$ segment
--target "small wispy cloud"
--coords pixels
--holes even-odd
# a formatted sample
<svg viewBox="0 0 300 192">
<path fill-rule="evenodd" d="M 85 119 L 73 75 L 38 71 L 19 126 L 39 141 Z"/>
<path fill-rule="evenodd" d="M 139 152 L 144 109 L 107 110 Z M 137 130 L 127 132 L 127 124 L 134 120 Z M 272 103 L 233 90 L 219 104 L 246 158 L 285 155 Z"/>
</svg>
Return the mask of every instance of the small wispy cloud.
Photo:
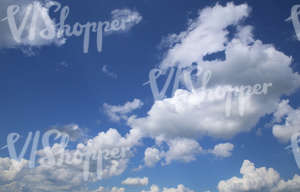
<svg viewBox="0 0 300 192">
<path fill-rule="evenodd" d="M 123 27 L 122 25 L 122 30 L 125 32 L 129 31 L 132 27 L 138 24 L 142 21 L 143 17 L 141 16 L 139 12 L 128 9 L 116 9 L 112 11 L 111 10 L 112 20 L 118 20 L 122 21 Z"/>
<path fill-rule="evenodd" d="M 102 72 L 109 76 L 110 77 L 114 79 L 117 79 L 118 78 L 117 74 L 111 71 L 107 65 L 103 65 L 105 66 L 102 66 Z"/>
<path fill-rule="evenodd" d="M 128 119 L 128 114 L 129 114 L 135 110 L 140 108 L 143 106 L 143 102 L 138 99 L 135 99 L 131 102 L 127 102 L 123 105 L 110 105 L 106 103 L 103 104 L 104 112 L 108 115 L 111 120 L 117 122 L 121 120 L 122 119 Z"/>
</svg>

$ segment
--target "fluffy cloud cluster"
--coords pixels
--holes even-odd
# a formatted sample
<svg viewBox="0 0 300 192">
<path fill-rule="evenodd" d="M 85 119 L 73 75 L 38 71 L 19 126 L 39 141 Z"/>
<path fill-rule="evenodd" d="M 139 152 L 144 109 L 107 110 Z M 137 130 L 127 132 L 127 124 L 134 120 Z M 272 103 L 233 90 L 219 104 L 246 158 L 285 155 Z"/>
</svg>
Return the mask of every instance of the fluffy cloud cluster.
<svg viewBox="0 0 300 192">
<path fill-rule="evenodd" d="M 171 140 L 168 143 L 169 149 L 167 152 L 163 152 L 163 156 L 165 157 L 165 163 L 168 164 L 175 160 L 178 160 L 186 162 L 190 162 L 194 160 L 195 160 L 195 155 L 199 154 L 202 150 L 202 147 L 195 141 L 191 139 L 182 138 L 178 139 L 179 138 Z"/>
<path fill-rule="evenodd" d="M 103 104 L 103 107 L 105 112 L 109 117 L 112 121 L 119 121 L 122 119 L 128 120 L 128 114 L 129 114 L 135 110 L 140 108 L 143 106 L 143 102 L 142 101 L 138 99 L 134 99 L 134 100 L 130 102 L 127 102 L 123 105 L 114 106 L 116 105 L 110 105 L 106 103 Z"/>
<path fill-rule="evenodd" d="M 280 179 L 280 174 L 273 169 L 264 167 L 256 168 L 252 162 L 245 160 L 240 170 L 241 175 L 242 173 L 242 178 L 234 177 L 228 180 L 219 182 L 218 187 L 219 192 L 284 192 L 288 191 L 291 192 L 295 192 L 300 190 L 300 177 L 296 174 L 292 180 L 285 181 Z"/>
<path fill-rule="evenodd" d="M 92 139 L 88 140 L 86 144 L 79 144 L 76 148 L 84 151 L 88 151 L 94 154 L 101 152 L 103 157 L 102 161 L 103 165 L 102 164 L 101 178 L 106 178 L 122 174 L 125 170 L 129 161 L 133 154 L 132 153 L 134 147 L 139 145 L 140 141 L 135 138 L 140 138 L 140 132 L 133 130 L 129 133 L 123 137 L 119 133 L 116 129 L 110 129 L 106 132 L 100 132 L 97 136 Z"/>
<path fill-rule="evenodd" d="M 20 171 L 24 168 L 27 163 L 27 161 L 25 160 L 18 161 L 9 159 L 10 158 L 1 158 L 0 161 L 0 168 L 1 172 L 0 177 L 0 182 L 1 184 L 5 184 L 10 182 L 14 180 Z"/>
<path fill-rule="evenodd" d="M 145 150 L 144 162 L 147 167 L 152 167 L 161 160 L 164 159 L 163 165 L 165 165 L 169 164 L 173 161 L 191 162 L 192 161 L 196 159 L 196 155 L 201 153 L 203 151 L 201 146 L 195 141 L 191 139 L 182 138 L 178 138 L 176 139 L 170 140 L 168 144 L 170 150 L 166 151 L 160 150 L 156 148 L 150 147 Z"/>
<path fill-rule="evenodd" d="M 276 122 L 274 126 L 273 127 L 273 135 L 282 142 L 287 142 L 291 139 L 292 135 L 300 131 L 300 109 L 294 109 L 289 105 L 289 101 L 287 100 L 283 100 L 278 106 L 277 110 L 274 114 L 274 121 Z"/>
<path fill-rule="evenodd" d="M 86 183 L 93 182 L 106 178 L 122 174 L 127 167 L 129 160 L 132 156 L 132 149 L 139 144 L 136 138 L 140 138 L 139 133 L 134 131 L 134 130 L 122 137 L 116 129 L 110 129 L 105 132 L 101 132 L 95 137 L 86 141 L 85 143 L 79 143 L 75 149 L 70 149 L 61 143 L 56 143 L 52 146 L 43 148 L 37 152 L 38 157 L 37 159 L 35 168 L 28 168 L 28 161 L 24 160 L 19 162 L 9 158 L 0 158 L 0 188 L 6 192 L 15 191 L 48 192 L 52 191 L 65 192 L 65 191 L 86 192 L 88 189 Z M 112 188 L 112 191 L 117 192 L 118 190 Z M 54 140 L 60 139 L 59 135 Z M 79 128 L 75 126 L 71 126 L 74 128 Z"/>
<path fill-rule="evenodd" d="M 19 162 L 12 159 L 6 158 L 1 158 L 0 161 L 1 176 L 0 181 L 0 191 L 3 192 L 21 191 L 27 192 L 25 191 L 37 192 L 41 191 L 45 192 L 56 191 L 60 192 L 67 191 L 73 191 L 78 192 L 87 190 L 87 188 L 83 185 L 79 176 L 78 175 L 79 173 L 77 167 L 59 166 L 49 167 L 39 166 L 33 169 L 28 169 L 28 161 L 24 160 Z"/>
<path fill-rule="evenodd" d="M 192 139 L 188 139 L 184 138 L 179 139 L 173 139 L 168 142 L 169 150 L 167 151 L 160 150 L 154 147 L 149 147 L 145 150 L 144 155 L 144 164 L 148 167 L 152 167 L 162 160 L 164 160 L 161 165 L 167 165 L 174 161 L 180 161 L 188 163 L 195 160 L 197 155 L 201 154 L 210 153 L 217 157 L 226 158 L 231 156 L 234 149 L 234 145 L 230 143 L 223 143 L 215 145 L 213 149 L 206 150 L 201 147 L 198 142 Z"/>
<path fill-rule="evenodd" d="M 173 34 L 169 40 L 172 45 L 168 50 L 159 67 L 166 72 L 172 67 L 177 66 L 183 70 L 197 64 L 197 73 L 192 75 L 192 83 L 201 82 L 203 70 L 212 72 L 212 76 L 206 87 L 207 92 L 215 91 L 219 88 L 247 86 L 251 86 L 248 90 L 253 90 L 256 84 L 261 88 L 265 85 L 270 85 L 266 93 L 261 95 L 243 96 L 229 93 L 225 96 L 231 100 L 220 97 L 208 97 L 203 100 L 203 90 L 194 88 L 190 89 L 178 89 L 172 97 L 156 101 L 145 117 L 139 117 L 133 116 L 129 118 L 128 123 L 133 129 L 140 130 L 144 136 L 153 138 L 158 146 L 165 142 L 169 147 L 170 151 L 163 157 L 168 162 L 175 160 L 183 160 L 188 161 L 193 160 L 200 147 L 193 144 L 194 148 L 182 154 L 172 148 L 179 138 L 183 138 L 197 142 L 203 137 L 229 139 L 243 132 L 248 132 L 257 124 L 261 117 L 276 111 L 276 107 L 279 103 L 282 95 L 289 95 L 297 90 L 300 84 L 300 75 L 291 69 L 292 58 L 279 51 L 272 44 L 265 44 L 260 40 L 256 40 L 252 32 L 253 27 L 242 24 L 251 12 L 247 4 L 236 5 L 229 3 L 225 6 L 218 5 L 201 10 L 198 17 L 189 23 L 187 30 L 179 34 Z M 229 156 L 232 145 L 221 145 L 215 148 L 213 154 L 224 156 Z M 156 150 L 147 150 L 146 164 L 151 165 L 150 159 L 155 162 L 162 157 Z M 206 59 L 212 54 L 224 54 L 225 58 Z M 230 103 L 230 116 L 226 115 L 225 108 Z M 219 149 L 226 146 L 227 152 L 221 154 Z M 235 31 L 231 33 L 227 27 L 232 27 Z M 242 108 L 244 115 L 239 115 Z M 184 85 L 181 77 L 180 84 Z"/>
<path fill-rule="evenodd" d="M 186 30 L 179 34 L 173 34 L 169 40 L 172 44 L 161 63 L 160 68 L 166 70 L 176 65 L 183 68 L 191 66 L 194 62 L 198 63 L 198 71 L 200 76 L 200 68 L 211 71 L 213 75 L 206 90 L 215 90 L 219 87 L 247 85 L 253 85 L 259 83 L 273 83 L 267 94 L 242 98 L 245 105 L 244 116 L 240 116 L 238 111 L 241 100 L 236 96 L 232 95 L 232 115 L 226 116 L 225 112 L 226 100 L 221 98 L 203 99 L 201 92 L 194 90 L 178 89 L 173 97 L 155 102 L 145 117 L 129 116 L 132 111 L 141 107 L 143 103 L 137 99 L 119 106 L 103 104 L 105 111 L 112 120 L 117 121 L 123 119 L 128 120 L 128 125 L 132 128 L 128 134 L 122 137 L 116 129 L 110 129 L 105 132 L 101 132 L 95 137 L 82 144 L 78 144 L 75 150 L 64 150 L 66 156 L 73 156 L 77 151 L 104 152 L 103 163 L 101 178 L 106 178 L 122 174 L 126 168 L 131 157 L 133 148 L 138 145 L 142 138 L 149 137 L 155 140 L 155 146 L 146 149 L 144 161 L 146 166 L 153 166 L 162 159 L 164 165 L 176 161 L 189 162 L 195 160 L 197 155 L 205 151 L 198 142 L 201 138 L 206 137 L 229 139 L 243 132 L 250 131 L 264 115 L 276 112 L 275 119 L 279 120 L 287 116 L 285 127 L 276 125 L 273 130 L 274 135 L 282 140 L 286 140 L 294 129 L 299 124 L 297 118 L 299 112 L 288 107 L 286 102 L 280 103 L 281 96 L 293 93 L 300 86 L 300 76 L 291 69 L 292 58 L 277 50 L 273 45 L 265 44 L 261 40 L 256 40 L 252 33 L 252 26 L 245 26 L 241 23 L 250 13 L 250 9 L 247 4 L 237 5 L 229 3 L 225 6 L 218 5 L 201 10 L 198 17 L 192 21 Z M 1 178 L 1 190 L 10 191 L 29 191 L 33 192 L 42 191 L 84 191 L 86 186 L 82 185 L 82 168 L 73 165 L 65 164 L 49 167 L 41 165 L 31 170 L 24 168 L 23 163 L 17 163 L 9 159 L 0 160 Z M 220 192 L 267 191 L 298 191 L 299 176 L 295 176 L 291 181 L 283 181 L 275 170 L 264 168 L 256 168 L 252 162 L 245 161 L 241 169 L 242 178 L 234 177 L 226 181 L 221 181 L 218 186 Z M 128 18 L 128 29 L 141 20 L 140 14 L 125 10 L 116 10 L 112 12 L 114 19 L 122 17 Z M 234 149 L 233 145 L 229 143 L 218 144 L 208 152 L 220 157 L 229 157 Z M 175 188 L 163 188 L 163 192 L 193 192 L 182 185 Z M 214 53 L 221 53 L 225 54 L 225 59 L 208 60 L 204 57 Z M 97 180 L 96 163 L 92 161 L 89 172 L 92 180 Z M 228 38 L 230 33 L 227 27 L 231 26 L 237 29 L 232 39 Z M 159 187 L 153 185 L 149 192 L 160 192 Z M 42 157 L 49 154 L 49 148 L 39 152 Z M 51 148 L 52 152 L 61 150 L 61 146 L 57 145 Z M 124 191 L 124 189 L 114 188 L 110 191 Z M 98 192 L 107 190 L 99 187 Z M 162 146 L 167 144 L 167 152 Z M 279 104 L 279 110 L 275 110 Z M 200 78 L 197 74 L 195 78 Z"/>
</svg>

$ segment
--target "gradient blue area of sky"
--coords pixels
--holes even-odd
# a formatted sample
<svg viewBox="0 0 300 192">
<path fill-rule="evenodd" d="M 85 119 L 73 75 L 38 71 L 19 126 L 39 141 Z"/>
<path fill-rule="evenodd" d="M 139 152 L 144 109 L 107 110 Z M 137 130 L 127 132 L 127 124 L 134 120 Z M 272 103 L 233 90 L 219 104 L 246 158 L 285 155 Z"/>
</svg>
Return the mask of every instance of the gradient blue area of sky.
<svg viewBox="0 0 300 192">
<path fill-rule="evenodd" d="M 186 29 L 188 19 L 196 18 L 199 9 L 217 4 L 215 0 L 149 0 L 97 1 L 93 0 L 77 1 L 59 1 L 70 8 L 70 16 L 66 22 L 69 24 L 108 20 L 111 10 L 118 8 L 127 8 L 134 9 L 140 12 L 144 19 L 140 24 L 133 27 L 129 33 L 115 34 L 104 37 L 102 54 L 97 52 L 95 35 L 91 36 L 91 42 L 88 54 L 83 54 L 82 49 L 83 41 L 82 37 L 71 37 L 63 47 L 49 46 L 35 50 L 39 53 L 33 57 L 26 56 L 18 50 L 0 50 L 0 146 L 6 145 L 6 136 L 13 131 L 19 133 L 24 137 L 19 141 L 22 145 L 29 131 L 39 130 L 43 131 L 52 126 L 76 123 L 85 128 L 89 128 L 89 134 L 94 135 L 109 128 L 117 128 L 123 135 L 130 129 L 123 123 L 111 123 L 100 109 L 104 102 L 116 105 L 124 103 L 135 98 L 141 99 L 146 105 L 137 114 L 144 115 L 153 103 L 153 97 L 149 86 L 142 86 L 148 79 L 148 74 L 151 69 L 158 65 L 165 50 L 158 48 L 162 38 L 171 33 L 177 33 Z M 241 134 L 234 138 L 232 142 L 236 147 L 233 156 L 222 160 L 209 155 L 200 155 L 197 160 L 188 164 L 177 162 L 167 166 L 158 165 L 154 168 L 146 168 L 139 172 L 130 171 L 141 163 L 145 146 L 140 147 L 136 155 L 132 160 L 126 172 L 120 176 L 99 182 L 111 186 L 120 185 L 120 181 L 129 176 L 146 176 L 150 178 L 151 183 L 161 186 L 171 187 L 181 183 L 196 191 L 215 190 L 219 180 L 231 178 L 234 174 L 238 176 L 242 161 L 246 159 L 253 161 L 257 167 L 272 167 L 280 173 L 283 178 L 290 178 L 296 173 L 300 174 L 291 152 L 285 149 L 285 145 L 281 144 L 273 137 L 271 128 L 264 128 L 270 117 L 265 117 L 260 122 L 250 133 Z M 290 15 L 291 7 L 300 1 L 289 0 L 257 0 L 241 1 L 237 0 L 235 4 L 247 3 L 252 9 L 251 16 L 244 22 L 254 26 L 255 38 L 267 43 L 274 44 L 277 49 L 294 58 L 293 70 L 300 72 L 300 42 L 295 39 L 295 32 L 291 22 L 284 22 Z M 119 76 L 116 80 L 104 74 L 101 69 L 105 64 Z M 290 97 L 292 106 L 300 107 L 299 98 L 299 92 Z M 213 147 L 214 140 L 205 138 L 199 142 L 203 147 Z M 262 136 L 256 136 L 256 128 L 263 128 Z M 0 156 L 8 156 L 7 150 L 1 150 Z M 128 191 L 140 191 L 141 188 L 129 188 Z M 62 62 L 68 63 L 67 69 L 61 66 Z M 228 1 L 222 1 L 218 2 L 223 5 Z"/>
</svg>

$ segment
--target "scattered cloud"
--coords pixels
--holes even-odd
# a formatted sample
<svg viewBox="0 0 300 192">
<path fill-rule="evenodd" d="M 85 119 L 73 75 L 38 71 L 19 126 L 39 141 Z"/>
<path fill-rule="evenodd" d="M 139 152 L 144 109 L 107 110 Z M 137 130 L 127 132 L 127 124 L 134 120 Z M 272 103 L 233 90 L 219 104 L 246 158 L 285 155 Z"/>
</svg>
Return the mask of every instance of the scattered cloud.
<svg viewBox="0 0 300 192">
<path fill-rule="evenodd" d="M 139 185 L 144 186 L 148 185 L 149 181 L 150 180 L 146 177 L 142 178 L 128 178 L 123 181 L 122 182 L 123 185 Z"/>
<path fill-rule="evenodd" d="M 38 157 L 37 160 L 36 165 L 33 169 L 28 167 L 29 160 L 16 161 L 9 158 L 0 158 L 0 191 L 11 192 L 13 191 L 48 192 L 56 191 L 61 192 L 67 191 L 82 192 L 87 192 L 88 190 L 86 184 L 90 182 L 93 182 L 119 175 L 123 173 L 127 167 L 129 160 L 133 154 L 133 148 L 139 144 L 138 138 L 140 138 L 139 133 L 132 131 L 123 137 L 115 129 L 111 129 L 106 132 L 101 132 L 95 137 L 83 143 L 78 143 L 75 149 L 68 149 L 62 144 L 55 144 L 51 147 L 45 147 L 37 152 Z M 89 152 L 89 154 L 97 154 L 96 152 L 101 155 L 98 159 L 93 156 L 89 159 L 88 165 L 88 169 L 85 168 L 87 159 L 80 154 L 87 154 L 84 152 Z M 123 189 L 113 188 L 112 192 L 124 191 Z M 85 173 L 89 174 L 87 180 L 83 178 Z M 98 168 L 98 162 L 100 162 L 100 166 Z"/>
<path fill-rule="evenodd" d="M 102 72 L 106 74 L 108 76 L 114 79 L 117 79 L 118 77 L 118 75 L 110 70 L 108 66 L 107 65 L 103 65 L 102 70 Z"/>
<path fill-rule="evenodd" d="M 278 104 L 278 106 L 277 110 L 274 114 L 274 118 L 275 124 L 273 127 L 273 135 L 280 141 L 286 143 L 291 139 L 292 135 L 300 131 L 300 109 L 294 109 L 289 105 L 289 101 L 287 100 L 283 100 L 282 102 Z"/>
<path fill-rule="evenodd" d="M 234 150 L 234 145 L 230 143 L 226 143 L 222 144 L 219 144 L 215 146 L 213 150 L 210 151 L 210 153 L 211 153 L 218 157 L 224 157 L 222 158 L 230 157 L 232 154 L 233 148 Z"/>
<path fill-rule="evenodd" d="M 145 190 L 140 191 L 142 192 L 159 192 L 160 190 L 158 186 L 157 185 L 153 185 L 149 188 L 151 189 L 147 191 Z"/>
<path fill-rule="evenodd" d="M 167 165 L 174 161 L 190 162 L 196 160 L 196 156 L 202 152 L 203 152 L 203 150 L 199 143 L 194 140 L 185 138 L 177 138 L 171 140 L 167 142 L 168 148 L 167 152 L 163 150 L 160 151 L 159 149 L 150 147 L 145 150 L 144 159 L 145 166 L 149 167 L 153 167 L 157 163 L 162 160 L 163 160 L 162 165 Z"/>
<path fill-rule="evenodd" d="M 158 162 L 161 160 L 162 156 L 161 152 L 159 150 L 155 148 L 147 148 L 144 153 L 144 162 L 147 167 L 152 167 Z"/>
<path fill-rule="evenodd" d="M 241 175 L 242 173 L 242 178 L 234 177 L 230 179 L 223 181 L 219 181 L 218 188 L 219 192 L 284 192 L 288 191 L 291 192 L 295 192 L 300 190 L 300 176 L 296 175 L 294 177 L 292 180 L 285 181 L 280 179 L 279 173 L 272 168 L 268 168 L 264 167 L 258 168 L 255 167 L 254 163 L 247 160 L 245 160 L 240 170 Z"/>
<path fill-rule="evenodd" d="M 133 27 L 141 22 L 143 17 L 141 16 L 139 12 L 129 9 L 116 9 L 112 11 L 111 12 L 112 20 L 120 20 L 123 22 L 122 25 L 122 31 L 127 32 Z"/>
<path fill-rule="evenodd" d="M 142 107 L 143 106 L 143 102 L 142 101 L 138 99 L 133 99 L 135 100 L 127 102 L 123 105 L 110 105 L 106 103 L 103 104 L 103 108 L 105 113 L 108 115 L 111 120 L 117 122 L 121 120 L 122 119 L 127 120 L 128 118 L 128 114 L 132 113 L 133 111 Z"/>
<path fill-rule="evenodd" d="M 167 152 L 163 153 L 163 155 L 165 159 L 165 164 L 169 164 L 173 161 L 177 161 L 190 162 L 196 160 L 196 155 L 200 153 L 202 151 L 202 147 L 199 144 L 199 143 L 194 140 L 190 139 L 182 138 L 175 138 L 177 139 L 173 139 L 168 142 L 169 149 Z"/>
<path fill-rule="evenodd" d="M 185 186 L 181 184 L 176 187 L 178 188 L 163 188 L 163 191 L 161 192 L 196 192 L 190 189 L 185 187 Z"/>
</svg>

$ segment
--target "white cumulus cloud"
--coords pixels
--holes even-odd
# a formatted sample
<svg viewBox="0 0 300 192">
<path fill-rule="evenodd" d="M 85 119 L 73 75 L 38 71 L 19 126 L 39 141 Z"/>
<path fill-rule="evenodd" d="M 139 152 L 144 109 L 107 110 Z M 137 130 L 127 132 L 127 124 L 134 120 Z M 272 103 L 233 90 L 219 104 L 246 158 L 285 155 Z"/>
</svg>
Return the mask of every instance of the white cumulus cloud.
<svg viewBox="0 0 300 192">
<path fill-rule="evenodd" d="M 241 175 L 242 173 L 242 178 L 234 177 L 230 179 L 219 182 L 218 187 L 219 192 L 285 192 L 287 191 L 292 192 L 296 192 L 300 190 L 300 177 L 296 174 L 292 180 L 285 181 L 281 179 L 278 172 L 272 168 L 268 168 L 264 167 L 258 168 L 255 167 L 254 163 L 247 160 L 245 160 L 240 170 Z"/>
<path fill-rule="evenodd" d="M 177 66 L 184 70 L 184 67 L 190 67 L 196 62 L 197 74 L 195 78 L 201 79 L 201 70 L 211 71 L 212 76 L 206 87 L 206 92 L 215 91 L 219 88 L 250 86 L 253 92 L 255 87 L 261 89 L 266 88 L 264 94 L 239 97 L 232 93 L 227 93 L 225 99 L 221 97 L 204 97 L 202 91 L 195 88 L 189 89 L 178 89 L 172 97 L 156 101 L 148 112 L 146 116 L 142 117 L 132 116 L 128 119 L 128 123 L 133 129 L 140 130 L 144 136 L 154 138 L 157 144 L 166 143 L 170 149 L 165 156 L 167 163 L 173 160 L 183 160 L 187 162 L 194 159 L 197 150 L 190 150 L 190 154 L 181 154 L 183 158 L 175 158 L 180 156 L 178 152 L 172 148 L 177 138 L 183 138 L 194 141 L 193 143 L 200 142 L 203 137 L 210 137 L 218 139 L 230 139 L 238 134 L 252 130 L 261 118 L 276 111 L 276 107 L 280 102 L 280 98 L 284 95 L 288 96 L 296 91 L 300 84 L 300 75 L 291 69 L 292 58 L 277 49 L 273 45 L 264 43 L 255 37 L 252 32 L 253 26 L 243 25 L 244 20 L 250 15 L 250 7 L 246 4 L 236 5 L 228 2 L 225 6 L 217 5 L 199 11 L 199 16 L 191 22 L 186 30 L 179 34 L 170 35 L 176 40 L 168 50 L 160 64 L 160 69 L 167 71 L 172 67 Z M 225 55 L 225 59 L 206 60 L 204 56 L 221 52 Z M 227 104 L 231 102 L 230 115 L 225 114 Z M 228 27 L 232 27 L 237 30 L 231 36 Z M 231 155 L 229 151 L 222 156 Z M 180 79 L 181 84 L 185 83 Z"/>
<path fill-rule="evenodd" d="M 211 153 L 218 157 L 230 157 L 232 154 L 233 148 L 234 150 L 234 145 L 230 143 L 222 143 L 224 144 L 219 144 L 215 146 L 213 150 L 210 151 L 210 153 Z"/>
</svg>

